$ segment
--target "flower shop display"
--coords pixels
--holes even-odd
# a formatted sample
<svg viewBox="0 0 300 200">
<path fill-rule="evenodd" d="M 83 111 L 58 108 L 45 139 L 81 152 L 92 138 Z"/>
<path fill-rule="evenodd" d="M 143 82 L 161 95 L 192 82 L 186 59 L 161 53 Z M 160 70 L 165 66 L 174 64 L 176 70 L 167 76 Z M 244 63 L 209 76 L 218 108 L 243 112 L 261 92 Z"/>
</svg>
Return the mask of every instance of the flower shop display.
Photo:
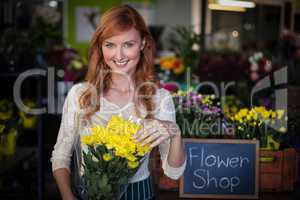
<svg viewBox="0 0 300 200">
<path fill-rule="evenodd" d="M 264 54 L 263 52 L 254 52 L 248 59 L 250 66 L 249 70 L 250 72 L 250 80 L 254 82 L 258 81 L 259 80 L 267 75 L 272 71 L 274 67 L 273 67 L 271 59 L 267 58 Z"/>
<path fill-rule="evenodd" d="M 239 110 L 239 112 L 229 118 L 231 122 L 235 127 L 236 133 L 236 137 L 240 139 L 258 139 L 260 142 L 260 147 L 275 150 L 279 149 L 281 143 L 285 142 L 287 129 L 283 124 L 286 124 L 287 118 L 285 111 L 280 109 L 276 110 L 272 110 L 262 106 L 260 107 L 255 107 L 251 109 L 245 108 Z"/>
<path fill-rule="evenodd" d="M 198 93 L 191 88 L 189 90 L 185 91 L 180 90 L 173 94 L 173 98 L 175 106 L 176 112 L 176 121 L 180 128 L 181 132 L 183 138 L 215 138 L 222 137 L 222 114 L 220 104 L 215 95 L 203 95 Z M 159 182 L 158 184 L 160 189 L 167 190 L 178 190 L 179 185 L 179 181 L 170 179 L 161 172 L 160 173 Z M 161 166 L 160 162 L 157 166 Z"/>
<path fill-rule="evenodd" d="M 177 27 L 175 28 L 174 29 L 174 33 L 170 35 L 169 40 L 170 45 L 170 49 L 174 50 L 176 54 L 177 55 L 182 58 L 183 62 L 185 66 L 190 68 L 193 73 L 195 69 L 196 68 L 198 63 L 201 48 L 201 35 L 196 33 L 191 29 L 184 27 Z"/>
<path fill-rule="evenodd" d="M 297 153 L 294 148 L 289 147 L 288 142 L 288 137 L 286 125 L 287 123 L 287 115 L 285 111 L 280 109 L 276 110 L 268 109 L 265 107 L 255 107 L 251 109 L 245 108 L 238 110 L 240 111 L 231 117 L 231 122 L 234 124 L 237 138 L 244 139 L 256 139 L 260 141 L 260 190 L 265 191 L 276 191 L 280 192 L 285 191 L 291 191 L 293 190 L 297 175 Z"/>
<path fill-rule="evenodd" d="M 82 136 L 81 141 L 86 147 L 86 151 L 83 151 L 83 158 L 84 162 L 83 169 L 83 182 L 87 192 L 81 197 L 85 200 L 104 200 L 119 199 L 119 198 L 125 190 L 129 180 L 135 173 L 143 161 L 144 155 L 150 151 L 150 147 L 146 145 L 142 147 L 140 144 L 135 141 L 132 137 L 142 126 L 132 121 L 127 121 L 118 116 L 112 116 L 106 127 L 97 125 L 92 128 L 90 134 Z"/>
<path fill-rule="evenodd" d="M 220 134 L 220 129 L 222 128 L 221 121 L 222 114 L 220 106 L 220 102 L 216 99 L 215 95 L 203 95 L 191 90 L 186 92 L 180 91 L 174 94 L 173 93 L 173 97 L 176 109 L 176 120 L 181 130 L 183 137 L 191 138 L 208 137 L 218 137 Z"/>
<path fill-rule="evenodd" d="M 15 6 L 15 10 L 11 16 L 14 20 L 14 24 L 4 29 L 0 41 L 0 64 L 3 66 L 0 71 L 11 72 L 21 72 L 34 66 L 47 67 L 48 65 L 45 59 L 47 53 L 62 44 L 61 15 L 59 10 L 41 2 L 34 2 L 25 1 Z"/>
<path fill-rule="evenodd" d="M 2 99 L 0 102 L 0 159 L 4 156 L 13 156 L 16 150 L 17 146 L 17 140 L 21 134 L 28 129 L 33 130 L 36 128 L 38 118 L 37 115 L 34 115 L 26 113 L 25 110 L 17 109 L 16 105 L 11 101 L 7 99 Z M 37 106 L 33 100 L 29 99 L 25 99 L 23 102 L 27 108 L 36 108 Z"/>
<path fill-rule="evenodd" d="M 226 95 L 224 104 L 224 108 L 223 112 L 225 117 L 227 116 L 228 117 L 236 114 L 239 110 L 239 109 L 243 107 L 243 103 L 241 101 L 237 96 L 233 95 Z"/>
<path fill-rule="evenodd" d="M 18 115 L 16 113 L 16 109 L 11 101 L 5 99 L 1 100 L 0 99 L 0 160 L 2 159 L 1 158 L 7 156 L 11 156 L 15 153 L 16 149 L 16 143 L 18 131 L 21 125 L 22 121 Z"/>
<path fill-rule="evenodd" d="M 191 29 L 184 27 L 177 27 L 173 29 L 173 30 L 166 41 L 167 45 L 166 44 L 168 50 L 160 51 L 156 64 L 158 70 L 158 74 L 161 81 L 165 82 L 176 81 L 180 82 L 184 82 L 186 73 L 190 70 L 192 77 L 192 81 L 198 81 L 198 78 L 195 73 L 198 63 L 198 57 L 200 53 L 200 48 L 201 38 L 199 34 L 197 34 Z"/>
<path fill-rule="evenodd" d="M 76 49 L 70 48 L 65 48 L 64 51 L 63 55 L 64 75 L 64 81 L 78 82 L 84 79 L 84 75 L 87 69 L 88 63 L 87 59 L 79 54 L 79 53 Z"/>
</svg>

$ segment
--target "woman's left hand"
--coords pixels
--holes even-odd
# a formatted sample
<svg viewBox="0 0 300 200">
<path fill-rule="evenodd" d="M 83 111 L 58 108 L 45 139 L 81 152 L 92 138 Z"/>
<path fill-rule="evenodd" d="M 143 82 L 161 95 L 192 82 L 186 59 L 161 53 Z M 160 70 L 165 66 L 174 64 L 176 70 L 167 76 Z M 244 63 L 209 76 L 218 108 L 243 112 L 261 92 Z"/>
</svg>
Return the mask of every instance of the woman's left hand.
<svg viewBox="0 0 300 200">
<path fill-rule="evenodd" d="M 134 138 L 137 142 L 141 142 L 142 147 L 143 146 L 147 144 L 152 148 L 160 144 L 164 141 L 168 139 L 170 139 L 176 136 L 180 136 L 180 130 L 177 124 L 173 122 L 160 120 L 152 119 L 146 119 L 142 121 L 142 123 L 143 127 L 133 136 Z"/>
</svg>

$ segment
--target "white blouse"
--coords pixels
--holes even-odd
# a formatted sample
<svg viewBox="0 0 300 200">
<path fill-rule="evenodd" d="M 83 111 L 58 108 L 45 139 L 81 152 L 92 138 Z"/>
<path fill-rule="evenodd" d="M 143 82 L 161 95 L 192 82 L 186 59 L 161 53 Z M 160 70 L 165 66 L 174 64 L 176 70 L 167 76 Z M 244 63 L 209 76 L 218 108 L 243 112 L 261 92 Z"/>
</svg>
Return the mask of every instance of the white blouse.
<svg viewBox="0 0 300 200">
<path fill-rule="evenodd" d="M 83 112 L 80 109 L 79 102 L 79 98 L 82 93 L 86 89 L 87 85 L 86 83 L 79 83 L 72 87 L 67 96 L 63 107 L 62 118 L 57 140 L 53 150 L 51 159 L 53 171 L 60 168 L 66 168 L 70 173 L 70 166 L 72 154 L 76 147 L 80 135 L 88 134 L 91 126 L 98 124 L 105 125 L 110 119 L 112 115 L 121 115 L 123 118 L 136 120 L 140 119 L 136 115 L 134 103 L 130 102 L 121 108 L 103 97 L 100 100 L 100 110 L 95 113 L 91 118 L 90 123 L 82 123 L 81 118 Z M 168 91 L 164 89 L 158 89 L 157 93 L 154 96 L 154 101 L 156 108 L 154 113 L 154 117 L 161 120 L 176 121 L 175 113 L 175 109 L 172 97 Z M 172 179 L 178 179 L 183 174 L 186 163 L 186 159 L 182 166 L 175 168 L 169 165 L 167 160 L 170 142 L 170 139 L 159 145 L 159 150 L 162 162 L 162 167 L 165 174 Z M 136 182 L 145 179 L 150 175 L 148 167 L 149 159 L 149 153 L 148 153 L 145 160 L 136 173 L 131 179 L 130 182 Z M 140 115 L 144 118 L 146 114 L 145 109 L 140 109 Z M 85 150 L 82 144 L 81 148 Z"/>
</svg>

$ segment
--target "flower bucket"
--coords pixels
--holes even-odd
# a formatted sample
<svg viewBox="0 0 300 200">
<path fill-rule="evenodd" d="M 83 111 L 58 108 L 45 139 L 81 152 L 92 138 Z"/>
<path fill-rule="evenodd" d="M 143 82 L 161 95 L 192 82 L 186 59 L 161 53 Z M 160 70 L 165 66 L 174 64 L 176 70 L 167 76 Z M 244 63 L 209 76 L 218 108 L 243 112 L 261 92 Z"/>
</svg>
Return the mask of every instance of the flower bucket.
<svg viewBox="0 0 300 200">
<path fill-rule="evenodd" d="M 11 129 L 8 134 L 2 135 L 0 137 L 0 155 L 5 156 L 10 156 L 14 155 L 14 154 L 16 150 L 17 131 L 18 130 L 12 129 Z"/>
<path fill-rule="evenodd" d="M 266 150 L 260 149 L 260 191 L 285 192 L 290 192 L 294 190 L 294 185 L 297 179 L 297 173 L 298 175 L 297 166 L 299 156 L 294 148 L 289 148 L 282 150 L 278 151 Z"/>
</svg>

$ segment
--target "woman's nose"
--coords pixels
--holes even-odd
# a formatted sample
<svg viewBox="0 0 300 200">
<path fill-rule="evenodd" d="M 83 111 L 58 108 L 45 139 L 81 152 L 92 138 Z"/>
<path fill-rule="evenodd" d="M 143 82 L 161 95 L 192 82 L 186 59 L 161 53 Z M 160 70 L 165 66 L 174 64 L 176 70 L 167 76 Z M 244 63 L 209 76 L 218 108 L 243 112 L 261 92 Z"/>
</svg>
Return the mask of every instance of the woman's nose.
<svg viewBox="0 0 300 200">
<path fill-rule="evenodd" d="M 124 52 L 122 51 L 124 51 L 122 47 L 120 47 L 116 49 L 115 58 L 115 59 L 119 60 L 123 60 L 121 59 L 125 58 Z"/>
</svg>

